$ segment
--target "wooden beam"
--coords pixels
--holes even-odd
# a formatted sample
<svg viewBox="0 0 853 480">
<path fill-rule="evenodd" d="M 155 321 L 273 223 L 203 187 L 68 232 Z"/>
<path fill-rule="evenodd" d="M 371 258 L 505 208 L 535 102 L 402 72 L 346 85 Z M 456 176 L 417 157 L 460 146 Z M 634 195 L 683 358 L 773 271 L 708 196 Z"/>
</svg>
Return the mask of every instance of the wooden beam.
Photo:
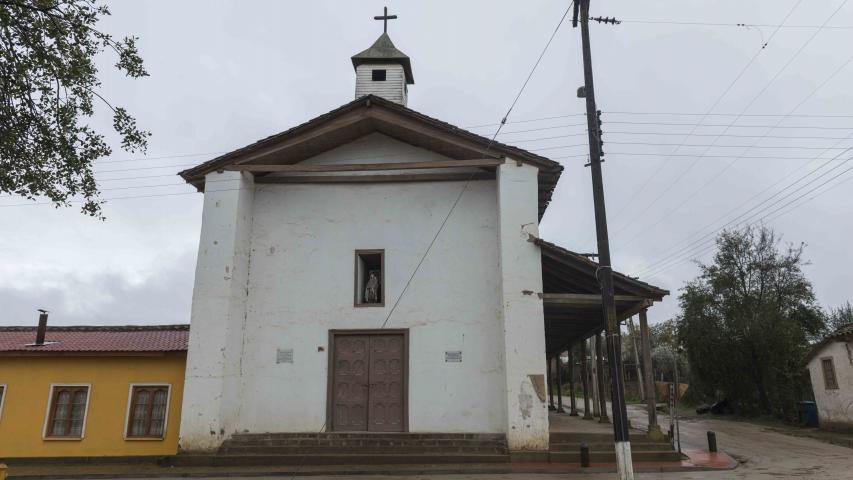
<svg viewBox="0 0 853 480">
<path fill-rule="evenodd" d="M 542 296 L 544 303 L 559 304 L 586 305 L 599 305 L 603 302 L 601 295 L 595 294 L 577 294 L 555 293 L 547 293 Z M 643 297 L 630 295 L 615 295 L 613 299 L 617 302 L 641 302 L 647 299 Z"/>
<path fill-rule="evenodd" d="M 385 183 L 420 182 L 494 180 L 496 177 L 494 172 L 475 172 L 471 173 L 447 173 L 425 174 L 399 174 L 377 175 L 336 175 L 314 176 L 268 176 L 255 178 L 255 183 L 260 184 L 328 184 L 351 183 Z"/>
<path fill-rule="evenodd" d="M 268 165 L 246 164 L 234 165 L 226 168 L 226 170 L 258 172 L 298 172 L 302 173 L 319 172 L 339 172 L 362 171 L 397 170 L 426 169 L 473 167 L 495 167 L 505 162 L 503 159 L 473 159 L 469 160 L 447 160 L 415 162 L 372 163 L 356 164 L 321 165 L 289 164 Z"/>
</svg>

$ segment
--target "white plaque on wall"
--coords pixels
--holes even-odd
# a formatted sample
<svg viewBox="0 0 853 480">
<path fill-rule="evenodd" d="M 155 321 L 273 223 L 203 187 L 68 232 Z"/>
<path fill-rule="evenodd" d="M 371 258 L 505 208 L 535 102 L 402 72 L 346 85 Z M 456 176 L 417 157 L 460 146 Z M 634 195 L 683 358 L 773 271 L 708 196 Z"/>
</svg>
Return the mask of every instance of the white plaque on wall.
<svg viewBox="0 0 853 480">
<path fill-rule="evenodd" d="M 450 363 L 462 363 L 462 351 L 445 351 L 445 362 Z"/>
</svg>

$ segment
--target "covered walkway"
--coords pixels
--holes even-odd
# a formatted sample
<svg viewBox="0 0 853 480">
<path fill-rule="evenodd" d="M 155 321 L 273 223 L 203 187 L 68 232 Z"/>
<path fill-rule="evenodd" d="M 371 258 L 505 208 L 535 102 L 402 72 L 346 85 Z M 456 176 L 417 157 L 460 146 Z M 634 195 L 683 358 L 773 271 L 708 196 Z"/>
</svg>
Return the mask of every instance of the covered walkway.
<svg viewBox="0 0 853 480">
<path fill-rule="evenodd" d="M 540 246 L 542 262 L 544 317 L 548 371 L 549 406 L 552 411 L 590 419 L 597 418 L 600 425 L 609 423 L 607 400 L 611 385 L 604 368 L 607 362 L 602 333 L 604 325 L 603 303 L 597 276 L 599 264 L 583 255 L 573 252 L 541 239 L 530 239 Z M 650 343 L 646 311 L 656 302 L 660 302 L 669 291 L 615 271 L 613 277 L 617 319 L 620 323 L 639 315 L 640 335 L 638 358 L 630 359 L 637 365 L 651 365 Z M 641 395 L 649 406 L 649 434 L 657 438 L 662 438 L 656 419 L 654 387 L 651 369 L 645 368 L 638 377 Z M 595 422 L 572 422 L 572 428 L 589 429 L 586 425 Z M 564 403 L 563 391 L 572 392 Z M 563 420 L 553 419 L 557 426 L 564 424 Z M 613 433 L 608 425 L 603 425 L 605 431 Z M 629 320 L 629 328 L 633 331 L 633 322 Z"/>
</svg>

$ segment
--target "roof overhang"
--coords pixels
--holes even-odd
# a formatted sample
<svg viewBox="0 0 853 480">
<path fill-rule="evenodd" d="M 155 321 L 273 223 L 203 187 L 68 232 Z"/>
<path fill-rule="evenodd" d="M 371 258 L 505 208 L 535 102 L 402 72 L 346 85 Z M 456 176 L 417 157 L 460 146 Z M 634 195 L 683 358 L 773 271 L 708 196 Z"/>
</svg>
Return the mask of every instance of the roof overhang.
<svg viewBox="0 0 853 480">
<path fill-rule="evenodd" d="M 546 344 L 546 350 L 549 356 L 579 341 L 603 330 L 604 322 L 603 302 L 597 277 L 599 264 L 583 256 L 541 239 L 534 239 L 535 243 L 540 246 L 543 278 L 543 300 Z M 613 278 L 617 318 L 620 322 L 650 307 L 654 302 L 662 300 L 664 296 L 669 295 L 668 291 L 614 271 Z"/>
<path fill-rule="evenodd" d="M 236 166 L 265 165 L 292 165 L 370 134 L 378 132 L 405 143 L 432 151 L 454 160 L 468 160 L 489 158 L 498 159 L 507 158 L 532 165 L 539 169 L 538 178 L 539 187 L 538 198 L 540 220 L 544 213 L 563 169 L 559 163 L 524 150 L 497 142 L 419 113 L 401 105 L 373 95 L 360 98 L 305 123 L 183 171 L 179 175 L 202 192 L 206 174 Z M 267 172 L 255 172 L 256 177 Z"/>
</svg>

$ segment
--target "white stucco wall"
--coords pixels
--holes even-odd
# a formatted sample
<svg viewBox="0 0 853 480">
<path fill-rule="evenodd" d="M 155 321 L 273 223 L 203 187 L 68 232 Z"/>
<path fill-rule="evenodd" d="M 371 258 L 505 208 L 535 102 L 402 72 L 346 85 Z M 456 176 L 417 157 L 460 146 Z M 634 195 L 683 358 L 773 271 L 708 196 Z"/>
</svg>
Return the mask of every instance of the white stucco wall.
<svg viewBox="0 0 853 480">
<path fill-rule="evenodd" d="M 834 341 L 825 346 L 809 363 L 809 370 L 820 422 L 821 428 L 834 429 L 846 429 L 853 430 L 853 346 L 850 342 Z M 835 367 L 838 389 L 826 390 L 821 363 L 821 359 L 831 357 Z"/>
<path fill-rule="evenodd" d="M 541 255 L 539 247 L 530 241 L 530 236 L 538 237 L 537 168 L 509 160 L 498 167 L 498 198 L 501 305 L 505 358 L 507 429 L 507 439 L 510 450 L 547 450 L 549 441 L 548 415 L 545 382 L 546 365 L 543 306 L 540 294 L 542 290 Z"/>
<path fill-rule="evenodd" d="M 328 330 L 334 329 L 380 328 L 460 191 L 465 182 L 353 185 L 258 185 L 254 196 L 247 311 L 242 340 L 241 386 L 235 398 L 222 398 L 236 412 L 233 431 L 320 431 L 326 420 Z M 497 238 L 496 186 L 494 181 L 470 181 L 456 209 L 385 327 L 410 329 L 409 431 L 498 432 L 505 431 L 504 380 L 502 360 Z M 378 161 L 421 161 L 443 157 L 378 135 L 373 135 L 313 159 L 309 163 L 347 163 Z M 386 307 L 353 308 L 353 258 L 355 249 L 385 249 Z M 294 349 L 294 364 L 276 364 L 276 349 Z M 463 350 L 463 363 L 444 363 L 444 351 Z"/>
<path fill-rule="evenodd" d="M 206 179 L 202 225 L 195 277 L 181 422 L 181 447 L 186 450 L 205 450 L 216 448 L 233 429 L 234 419 L 232 406 L 237 385 L 241 352 L 239 342 L 245 318 L 249 257 L 249 235 L 251 228 L 254 185 L 252 174 L 234 172 L 210 173 Z"/>
<path fill-rule="evenodd" d="M 214 177 L 247 182 L 234 172 L 209 174 L 194 299 L 181 446 L 186 450 L 211 450 L 234 432 L 316 432 L 326 429 L 329 329 L 409 329 L 408 427 L 410 432 L 506 432 L 512 449 L 545 450 L 548 442 L 547 407 L 537 396 L 533 381 L 545 372 L 539 249 L 526 236 L 538 233 L 536 168 L 510 160 L 499 169 L 498 180 L 462 182 L 343 184 L 256 184 L 249 195 L 212 190 Z M 376 133 L 306 161 L 311 164 L 405 162 L 448 159 Z M 385 307 L 353 307 L 354 250 L 385 249 Z M 461 191 L 462 197 L 390 318 L 391 310 Z M 226 266 L 244 261 L 247 276 L 229 276 Z M 278 350 L 293 350 L 293 363 L 275 363 Z M 445 363 L 445 351 L 462 351 L 462 363 Z"/>
</svg>

